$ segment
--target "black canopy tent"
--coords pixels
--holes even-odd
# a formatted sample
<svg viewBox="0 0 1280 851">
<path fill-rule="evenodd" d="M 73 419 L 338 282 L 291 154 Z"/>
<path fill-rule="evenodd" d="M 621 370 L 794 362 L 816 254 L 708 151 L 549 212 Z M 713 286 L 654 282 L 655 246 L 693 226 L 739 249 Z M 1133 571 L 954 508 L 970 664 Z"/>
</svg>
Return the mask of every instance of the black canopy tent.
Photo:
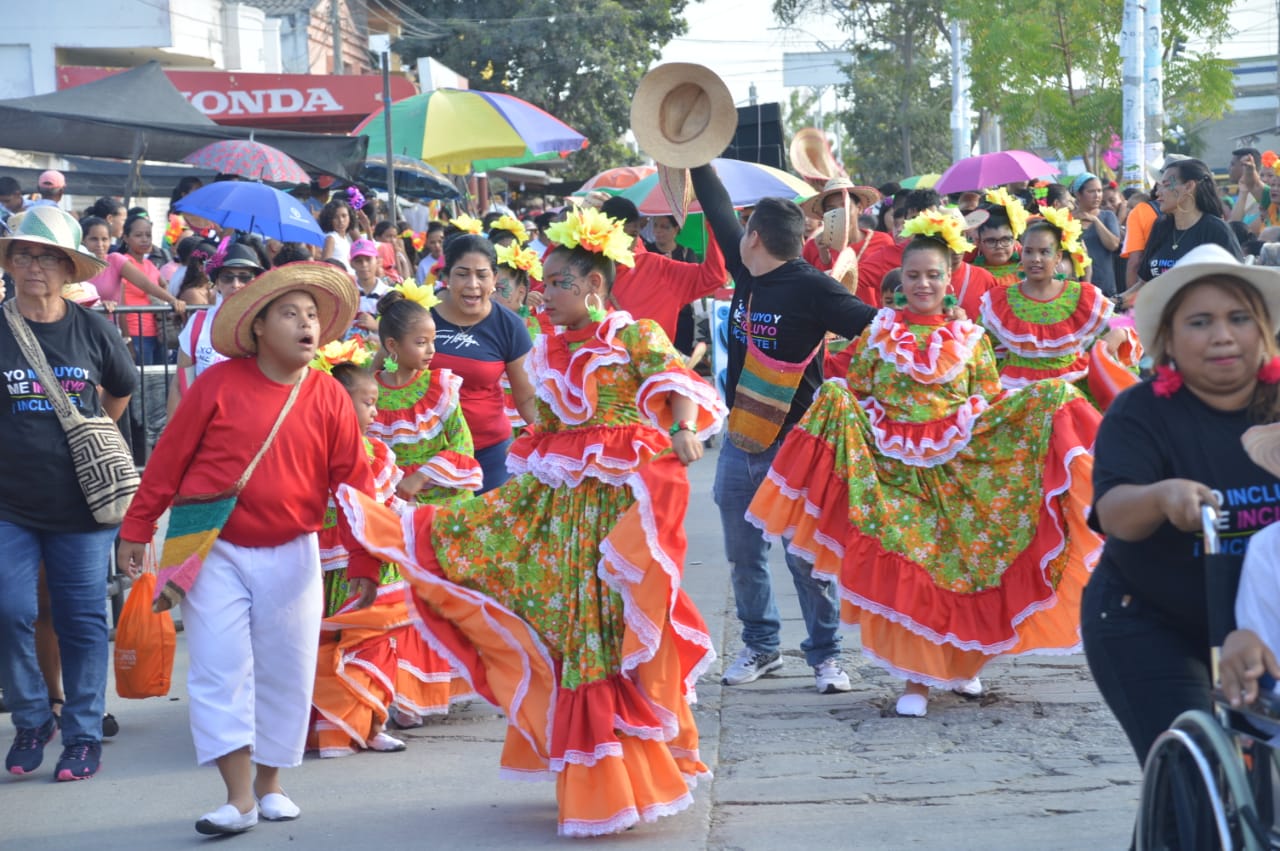
<svg viewBox="0 0 1280 851">
<path fill-rule="evenodd" d="M 283 150 L 309 171 L 328 174 L 349 181 L 359 172 L 366 158 L 367 138 L 233 127 L 216 124 L 187 101 L 165 75 L 155 61 L 99 80 L 53 93 L 0 101 L 0 147 L 57 154 L 128 159 L 136 165 L 128 185 L 130 196 L 137 180 L 136 164 L 143 160 L 174 162 L 209 143 L 222 139 L 251 138 Z"/>
<path fill-rule="evenodd" d="M 132 173 L 135 177 L 134 195 L 140 197 L 168 197 L 183 177 L 194 176 L 206 183 L 213 181 L 217 173 L 192 166 L 141 164 L 135 172 L 129 162 L 81 157 L 65 156 L 66 165 L 60 168 L 67 178 L 67 192 L 80 197 L 121 196 Z M 0 165 L 0 176 L 15 178 L 25 194 L 36 192 L 38 176 L 44 169 Z"/>
</svg>

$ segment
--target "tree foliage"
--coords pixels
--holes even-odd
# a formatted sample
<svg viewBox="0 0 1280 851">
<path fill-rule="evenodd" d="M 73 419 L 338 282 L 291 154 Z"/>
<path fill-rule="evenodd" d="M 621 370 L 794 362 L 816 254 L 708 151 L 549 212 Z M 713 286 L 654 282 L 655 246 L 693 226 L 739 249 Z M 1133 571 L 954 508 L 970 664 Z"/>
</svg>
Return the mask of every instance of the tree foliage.
<svg viewBox="0 0 1280 851">
<path fill-rule="evenodd" d="M 688 29 L 682 16 L 687 0 L 415 0 L 402 1 L 430 22 L 433 35 L 403 38 L 394 47 L 407 61 L 430 56 L 469 78 L 472 89 L 510 93 L 537 105 L 589 137 L 589 148 L 571 155 L 568 176 L 585 178 L 602 169 L 640 161 L 620 139 L 630 125 L 630 103 L 637 84 L 667 42 Z"/>
<path fill-rule="evenodd" d="M 1048 147 L 1067 157 L 1083 155 L 1089 163 L 1095 150 L 1107 147 L 1112 133 L 1122 128 L 1122 64 L 1120 50 L 1124 0 L 946 0 L 946 14 L 964 22 L 970 45 L 971 94 L 975 108 L 1001 119 L 1006 147 Z M 1213 47 L 1227 34 L 1230 0 L 1165 0 L 1163 21 L 1165 100 L 1168 123 L 1186 126 L 1221 116 L 1232 95 L 1231 64 L 1207 54 L 1193 54 L 1176 48 L 1192 33 Z"/>
<path fill-rule="evenodd" d="M 866 0 L 838 6 L 840 30 L 847 34 L 845 45 L 853 57 L 848 83 L 841 88 L 842 97 L 852 105 L 839 116 L 845 128 L 846 169 L 861 180 L 877 183 L 922 172 L 942 170 L 950 162 L 950 70 L 941 0 Z M 831 7 L 816 0 L 774 0 L 774 15 L 785 25 L 793 25 L 800 17 L 820 9 L 826 14 Z"/>
</svg>

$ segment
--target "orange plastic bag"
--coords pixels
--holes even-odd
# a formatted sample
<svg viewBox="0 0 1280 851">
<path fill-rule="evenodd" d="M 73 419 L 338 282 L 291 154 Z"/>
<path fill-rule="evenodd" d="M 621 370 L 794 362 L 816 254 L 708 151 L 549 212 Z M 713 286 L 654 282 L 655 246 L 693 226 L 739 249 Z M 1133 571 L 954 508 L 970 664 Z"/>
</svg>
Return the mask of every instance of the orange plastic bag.
<svg viewBox="0 0 1280 851">
<path fill-rule="evenodd" d="M 169 692 L 176 645 L 176 631 L 172 618 L 167 612 L 159 614 L 152 611 L 152 602 L 155 592 L 156 575 L 149 572 L 143 574 L 134 584 L 124 604 L 117 628 L 114 655 L 114 665 L 117 694 L 124 698 L 142 698 L 164 696 Z"/>
</svg>

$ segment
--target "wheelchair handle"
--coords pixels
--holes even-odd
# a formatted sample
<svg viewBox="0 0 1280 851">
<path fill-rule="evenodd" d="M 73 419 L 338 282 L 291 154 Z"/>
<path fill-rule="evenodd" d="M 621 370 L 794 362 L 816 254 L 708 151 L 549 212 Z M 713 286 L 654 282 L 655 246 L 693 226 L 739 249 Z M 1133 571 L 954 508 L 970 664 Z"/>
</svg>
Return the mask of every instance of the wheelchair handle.
<svg viewBox="0 0 1280 851">
<path fill-rule="evenodd" d="M 1219 513 L 1216 507 L 1207 503 L 1201 505 L 1201 517 L 1204 540 L 1204 555 L 1215 555 L 1221 552 L 1217 523 L 1219 518 Z"/>
</svg>

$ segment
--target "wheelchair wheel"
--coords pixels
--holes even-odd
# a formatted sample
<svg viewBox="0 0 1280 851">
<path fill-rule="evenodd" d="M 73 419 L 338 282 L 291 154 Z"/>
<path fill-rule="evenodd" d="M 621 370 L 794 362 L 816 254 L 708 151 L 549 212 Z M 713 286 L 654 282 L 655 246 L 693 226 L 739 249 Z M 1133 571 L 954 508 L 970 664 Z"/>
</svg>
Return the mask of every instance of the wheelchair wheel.
<svg viewBox="0 0 1280 851">
<path fill-rule="evenodd" d="M 1253 813 L 1253 799 L 1237 747 L 1211 714 L 1194 710 L 1178 717 L 1171 728 L 1158 738 L 1148 757 L 1144 774 L 1137 830 L 1137 848 L 1141 851 L 1201 851 L 1205 849 L 1265 851 L 1247 824 L 1246 814 Z"/>
</svg>

